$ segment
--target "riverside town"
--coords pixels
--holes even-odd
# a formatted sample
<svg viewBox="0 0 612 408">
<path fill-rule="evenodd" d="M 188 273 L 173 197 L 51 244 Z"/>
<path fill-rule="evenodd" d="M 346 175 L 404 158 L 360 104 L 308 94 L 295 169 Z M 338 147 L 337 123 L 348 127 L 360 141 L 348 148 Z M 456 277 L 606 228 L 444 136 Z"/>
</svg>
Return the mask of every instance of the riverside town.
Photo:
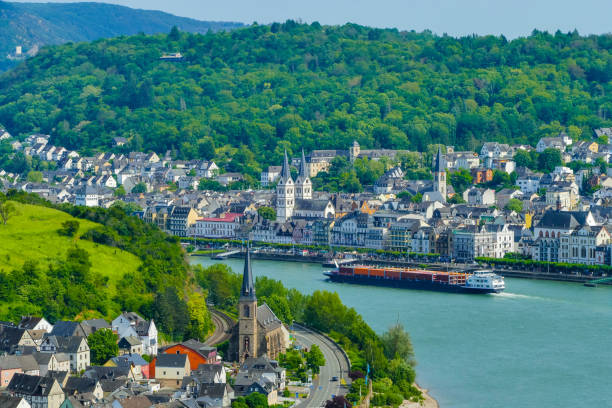
<svg viewBox="0 0 612 408">
<path fill-rule="evenodd" d="M 606 346 L 612 320 L 612 36 L 608 20 L 612 5 L 542 1 L 532 5 L 441 0 L 436 3 L 368 2 L 295 3 L 270 0 L 266 8 L 252 2 L 156 2 L 157 10 L 141 10 L 136 0 L 124 0 L 125 4 L 0 2 L 0 408 L 543 408 L 612 407 L 612 348 Z"/>
</svg>

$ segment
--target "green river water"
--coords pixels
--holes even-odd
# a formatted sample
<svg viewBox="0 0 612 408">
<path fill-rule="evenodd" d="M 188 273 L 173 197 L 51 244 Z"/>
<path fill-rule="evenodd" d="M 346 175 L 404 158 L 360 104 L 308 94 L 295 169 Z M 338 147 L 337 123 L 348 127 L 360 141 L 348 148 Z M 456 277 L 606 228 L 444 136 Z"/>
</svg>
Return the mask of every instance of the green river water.
<svg viewBox="0 0 612 408">
<path fill-rule="evenodd" d="M 612 287 L 588 288 L 578 284 L 506 278 L 506 292 L 496 295 L 465 295 L 335 283 L 327 282 L 322 274 L 324 269 L 318 264 L 266 261 L 253 261 L 254 276 L 265 276 L 280 280 L 288 287 L 309 293 L 319 289 L 337 292 L 344 303 L 356 309 L 379 334 L 399 320 L 411 334 L 417 360 L 417 382 L 439 401 L 442 408 L 543 408 L 612 407 Z M 240 274 L 243 262 L 240 258 L 223 261 Z M 193 257 L 190 262 L 206 266 L 218 262 L 205 257 Z"/>
</svg>

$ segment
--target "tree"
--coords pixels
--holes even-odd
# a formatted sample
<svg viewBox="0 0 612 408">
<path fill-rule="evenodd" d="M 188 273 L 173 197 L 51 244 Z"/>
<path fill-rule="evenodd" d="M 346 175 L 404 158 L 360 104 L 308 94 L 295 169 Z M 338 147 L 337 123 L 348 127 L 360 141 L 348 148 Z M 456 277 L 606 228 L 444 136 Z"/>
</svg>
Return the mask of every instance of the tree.
<svg viewBox="0 0 612 408">
<path fill-rule="evenodd" d="M 28 181 L 36 183 L 41 183 L 43 180 L 43 176 L 42 172 L 32 170 L 28 172 L 27 179 Z"/>
<path fill-rule="evenodd" d="M 213 325 L 210 314 L 206 305 L 206 296 L 200 293 L 194 292 L 190 296 L 187 302 L 187 307 L 189 315 L 189 322 L 187 326 L 185 337 L 192 338 L 199 340 L 204 340 L 213 329 Z"/>
<path fill-rule="evenodd" d="M 508 201 L 508 202 L 505 207 L 507 210 L 512 211 L 519 213 L 522 212 L 523 208 L 523 203 L 520 199 L 513 198 Z"/>
<path fill-rule="evenodd" d="M 450 183 L 453 187 L 456 193 L 461 194 L 473 183 L 473 178 L 471 174 L 468 170 L 464 169 L 459 170 L 451 173 L 449 179 Z"/>
<path fill-rule="evenodd" d="M 115 189 L 113 194 L 117 197 L 124 197 L 126 196 L 126 192 L 124 187 L 122 184 Z"/>
<path fill-rule="evenodd" d="M 314 344 L 310 347 L 310 351 L 306 355 L 306 361 L 308 368 L 312 370 L 313 372 L 318 374 L 320 371 L 320 367 L 326 364 L 325 358 L 318 345 Z"/>
<path fill-rule="evenodd" d="M 261 206 L 263 207 L 258 208 L 257 213 L 263 218 L 267 220 L 273 221 L 276 220 L 276 212 L 273 208 L 265 206 Z"/>
<path fill-rule="evenodd" d="M 169 32 L 168 37 L 168 39 L 171 41 L 176 41 L 180 40 L 180 32 L 176 25 L 171 28 L 170 34 Z"/>
<path fill-rule="evenodd" d="M 257 392 L 254 392 L 245 397 L 245 401 L 249 408 L 268 408 L 268 401 L 266 396 L 262 394 Z"/>
<path fill-rule="evenodd" d="M 108 361 L 112 357 L 117 356 L 119 351 L 117 342 L 119 337 L 110 329 L 100 329 L 88 336 L 87 341 L 90 349 L 91 357 L 91 363 L 94 365 L 101 365 Z"/>
<path fill-rule="evenodd" d="M 331 400 L 327 400 L 325 404 L 325 408 L 351 408 L 352 406 L 351 402 L 341 395 L 336 395 L 338 396 L 334 396 Z"/>
<path fill-rule="evenodd" d="M 448 203 L 453 204 L 460 204 L 465 203 L 465 201 L 462 196 L 461 194 L 454 194 L 448 201 Z"/>
<path fill-rule="evenodd" d="M 139 182 L 132 188 L 131 193 L 135 194 L 139 194 L 144 193 L 147 191 L 147 187 L 145 183 L 143 182 Z"/>
<path fill-rule="evenodd" d="M 552 148 L 546 148 L 538 157 L 538 170 L 546 173 L 550 173 L 558 166 L 562 166 L 563 164 L 561 153 L 558 149 Z"/>
<path fill-rule="evenodd" d="M 535 164 L 532 156 L 529 151 L 524 150 L 520 149 L 515 153 L 514 158 L 517 167 L 526 167 L 532 169 L 535 167 Z"/>
<path fill-rule="evenodd" d="M 179 297 L 175 288 L 168 287 L 165 291 L 157 294 L 154 301 L 152 314 L 154 318 L 159 324 L 163 331 L 175 339 L 182 339 L 187 329 L 189 322 L 189 312 L 188 307 L 185 301 Z"/>
<path fill-rule="evenodd" d="M 4 225 L 6 225 L 9 219 L 13 217 L 17 212 L 15 205 L 4 197 L 0 199 L 0 218 L 2 221 Z"/>
<path fill-rule="evenodd" d="M 416 203 L 421 203 L 423 198 L 423 196 L 421 192 L 417 193 L 413 196 L 410 198 L 411 202 Z"/>
<path fill-rule="evenodd" d="M 204 191 L 203 190 L 221 191 L 225 191 L 228 189 L 227 188 L 215 180 L 205 178 L 201 178 L 198 185 L 198 190 Z"/>
<path fill-rule="evenodd" d="M 60 224 L 63 226 L 62 227 L 59 231 L 60 234 L 63 235 L 70 237 L 74 237 L 78 231 L 80 225 L 79 221 L 75 220 L 68 220 Z"/>
<path fill-rule="evenodd" d="M 385 355 L 389 360 L 397 357 L 405 361 L 411 365 L 415 365 L 414 352 L 409 334 L 405 330 L 402 324 L 398 323 L 390 328 L 388 331 L 383 334 L 381 338 Z"/>
</svg>

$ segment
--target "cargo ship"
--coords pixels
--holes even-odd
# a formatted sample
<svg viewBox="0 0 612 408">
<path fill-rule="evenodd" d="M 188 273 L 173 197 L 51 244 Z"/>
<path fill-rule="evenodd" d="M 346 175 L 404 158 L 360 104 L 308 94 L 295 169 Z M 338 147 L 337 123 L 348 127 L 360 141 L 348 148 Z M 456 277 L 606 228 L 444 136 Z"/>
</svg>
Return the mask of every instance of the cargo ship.
<svg viewBox="0 0 612 408">
<path fill-rule="evenodd" d="M 480 270 L 469 273 L 461 272 L 449 272 L 391 267 L 380 267 L 360 265 L 339 266 L 323 273 L 328 279 L 334 282 L 352 283 L 359 284 L 437 291 L 459 293 L 471 293 L 476 294 L 499 293 L 505 289 L 504 278 L 488 270 Z"/>
</svg>

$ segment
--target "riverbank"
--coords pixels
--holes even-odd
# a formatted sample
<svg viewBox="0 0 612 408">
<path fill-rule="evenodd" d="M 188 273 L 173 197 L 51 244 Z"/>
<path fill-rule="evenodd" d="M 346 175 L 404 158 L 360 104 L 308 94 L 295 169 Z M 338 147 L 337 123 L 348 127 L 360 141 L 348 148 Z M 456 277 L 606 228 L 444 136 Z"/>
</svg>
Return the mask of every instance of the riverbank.
<svg viewBox="0 0 612 408">
<path fill-rule="evenodd" d="M 438 401 L 429 395 L 427 389 L 420 387 L 417 383 L 413 384 L 422 392 L 424 400 L 423 402 L 415 402 L 406 400 L 402 403 L 399 408 L 440 408 Z"/>
</svg>

